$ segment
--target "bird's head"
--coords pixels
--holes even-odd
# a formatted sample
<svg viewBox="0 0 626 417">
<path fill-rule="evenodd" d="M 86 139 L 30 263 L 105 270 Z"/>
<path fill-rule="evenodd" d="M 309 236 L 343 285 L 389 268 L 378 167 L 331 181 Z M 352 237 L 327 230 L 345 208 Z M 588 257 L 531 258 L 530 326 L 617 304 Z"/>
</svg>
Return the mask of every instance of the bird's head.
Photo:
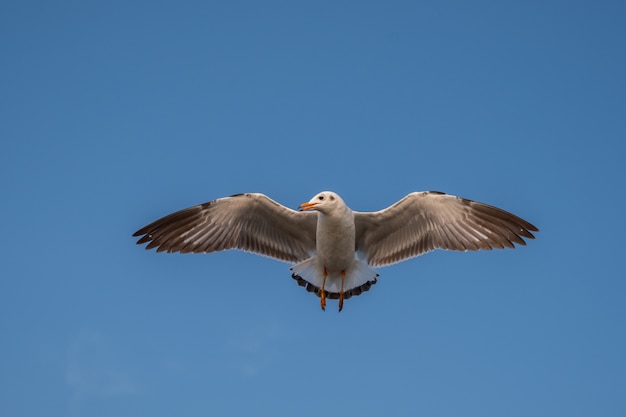
<svg viewBox="0 0 626 417">
<path fill-rule="evenodd" d="M 336 193 L 328 191 L 324 191 L 317 194 L 312 199 L 307 202 L 303 203 L 299 206 L 300 210 L 304 211 L 315 210 L 325 214 L 337 207 L 345 206 L 345 204 L 341 198 Z"/>
</svg>

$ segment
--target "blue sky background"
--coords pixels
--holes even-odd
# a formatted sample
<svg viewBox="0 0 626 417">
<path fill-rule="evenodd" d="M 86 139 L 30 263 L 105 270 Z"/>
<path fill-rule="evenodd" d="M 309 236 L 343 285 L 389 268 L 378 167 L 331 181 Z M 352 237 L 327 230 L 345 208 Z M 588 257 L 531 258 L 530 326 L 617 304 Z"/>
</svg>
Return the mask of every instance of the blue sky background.
<svg viewBox="0 0 626 417">
<path fill-rule="evenodd" d="M 626 412 L 626 283 L 624 278 L 626 93 L 626 4 L 621 1 L 546 1 L 536 2 L 394 1 L 64 2 L 22 1 L 0 4 L 1 88 L 0 158 L 2 258 L 0 272 L 0 416 L 335 416 L 624 416 Z M 438 252 L 381 270 L 379 283 L 367 294 L 348 300 L 340 315 L 333 300 L 322 313 L 318 299 L 297 286 L 284 263 L 235 251 L 206 255 L 170 255 L 144 251 L 130 236 L 135 230 L 172 211 L 234 193 L 261 192 L 292 208 L 326 189 L 338 192 L 355 211 L 381 210 L 412 191 L 438 190 L 499 206 L 529 220 L 541 229 L 536 240 L 516 250 L 469 253 Z"/>
</svg>

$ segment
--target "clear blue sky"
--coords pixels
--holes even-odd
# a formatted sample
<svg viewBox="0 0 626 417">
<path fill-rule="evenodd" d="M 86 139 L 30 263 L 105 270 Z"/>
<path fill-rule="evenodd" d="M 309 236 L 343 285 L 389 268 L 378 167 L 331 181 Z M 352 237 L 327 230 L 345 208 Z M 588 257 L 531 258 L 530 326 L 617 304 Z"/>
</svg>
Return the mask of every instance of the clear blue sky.
<svg viewBox="0 0 626 417">
<path fill-rule="evenodd" d="M 72 2 L 16 1 L 0 5 L 0 134 L 1 230 L 0 298 L 0 415 L 9 417 L 102 416 L 431 416 L 435 417 L 626 416 L 626 282 L 624 273 L 626 114 L 626 6 L 623 1 L 459 2 L 387 1 Z M 336 190 L 355 211 L 383 209 L 411 191 L 438 190 L 503 207 L 540 227 L 536 240 L 515 250 L 469 253 L 437 252 L 380 270 L 379 283 L 367 294 L 348 300 L 341 314 L 332 300 L 327 311 L 291 279 L 287 264 L 235 251 L 206 255 L 170 255 L 144 251 L 130 235 L 137 229 L 172 211 L 234 193 L 261 192 L 292 208 L 323 190 Z"/>
</svg>

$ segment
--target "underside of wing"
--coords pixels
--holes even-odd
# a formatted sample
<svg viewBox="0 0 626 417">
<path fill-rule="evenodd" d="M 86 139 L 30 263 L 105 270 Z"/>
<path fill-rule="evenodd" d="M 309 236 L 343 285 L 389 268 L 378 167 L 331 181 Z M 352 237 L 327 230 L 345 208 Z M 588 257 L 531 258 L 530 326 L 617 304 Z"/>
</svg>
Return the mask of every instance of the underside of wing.
<svg viewBox="0 0 626 417">
<path fill-rule="evenodd" d="M 535 226 L 511 213 L 489 205 L 437 192 L 418 192 L 412 193 L 393 205 L 381 211 L 369 213 L 355 212 L 356 232 L 356 248 L 360 255 L 372 266 L 384 266 L 417 256 L 437 248 L 462 251 L 511 247 L 516 244 L 525 245 L 524 238 L 534 239 L 532 232 L 539 231 Z"/>
<path fill-rule="evenodd" d="M 247 193 L 219 199 L 172 213 L 138 230 L 132 236 L 142 236 L 137 243 L 142 244 L 147 243 L 146 249 L 156 248 L 158 252 L 207 253 L 231 249 L 239 249 L 293 263 L 306 259 L 315 252 L 315 233 L 317 221 L 317 212 L 299 212 L 283 206 L 263 194 Z"/>
</svg>

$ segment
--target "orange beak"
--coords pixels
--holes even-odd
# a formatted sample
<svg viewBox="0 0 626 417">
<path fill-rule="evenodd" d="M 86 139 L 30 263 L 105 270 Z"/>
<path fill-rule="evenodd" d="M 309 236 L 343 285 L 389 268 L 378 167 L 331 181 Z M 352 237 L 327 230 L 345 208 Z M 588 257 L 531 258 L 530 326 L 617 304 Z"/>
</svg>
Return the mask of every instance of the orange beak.
<svg viewBox="0 0 626 417">
<path fill-rule="evenodd" d="M 315 207 L 316 203 L 305 202 L 300 205 L 299 208 L 302 211 L 306 211 L 311 210 Z"/>
</svg>

